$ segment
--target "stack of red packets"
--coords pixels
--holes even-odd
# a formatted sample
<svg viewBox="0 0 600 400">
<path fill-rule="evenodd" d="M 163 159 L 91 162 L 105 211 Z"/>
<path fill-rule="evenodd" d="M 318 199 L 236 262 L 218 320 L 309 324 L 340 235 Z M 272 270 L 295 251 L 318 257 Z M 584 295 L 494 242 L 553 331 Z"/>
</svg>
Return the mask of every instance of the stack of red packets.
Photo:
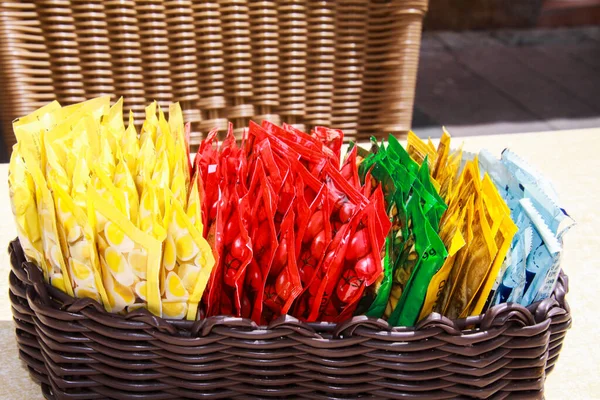
<svg viewBox="0 0 600 400">
<path fill-rule="evenodd" d="M 198 150 L 193 169 L 200 172 L 204 219 L 207 228 L 203 230 L 215 254 L 216 262 L 203 298 L 203 316 L 233 315 L 252 319 L 259 324 L 265 324 L 281 314 L 290 314 L 304 321 L 342 321 L 352 316 L 366 287 L 373 284 L 382 274 L 382 250 L 391 224 L 386 214 L 382 189 L 368 178 L 362 187 L 358 175 L 356 148 L 348 156 L 340 169 L 340 154 L 343 137 L 342 131 L 318 127 L 309 135 L 285 124 L 280 127 L 265 121 L 261 126 L 251 122 L 246 137 L 240 147 L 236 143 L 231 127 L 226 138 L 219 147 L 216 131 L 211 132 Z"/>
</svg>

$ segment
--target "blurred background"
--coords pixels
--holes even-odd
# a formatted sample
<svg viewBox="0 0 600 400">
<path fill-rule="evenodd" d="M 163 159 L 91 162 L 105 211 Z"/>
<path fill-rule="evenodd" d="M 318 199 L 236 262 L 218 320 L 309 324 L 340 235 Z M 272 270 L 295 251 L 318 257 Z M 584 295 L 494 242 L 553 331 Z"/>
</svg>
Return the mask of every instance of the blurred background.
<svg viewBox="0 0 600 400">
<path fill-rule="evenodd" d="M 422 136 L 439 136 L 439 125 L 445 125 L 454 136 L 460 136 L 600 127 L 600 27 L 600 0 L 463 0 L 459 1 L 431 0 L 425 20 L 412 127 Z"/>
<path fill-rule="evenodd" d="M 142 123 L 145 105 L 154 99 L 165 109 L 171 101 L 181 101 L 185 119 L 192 123 L 192 143 L 196 145 L 213 126 L 224 132 L 228 121 L 233 121 L 238 138 L 250 119 L 289 123 L 305 131 L 318 124 L 343 129 L 348 138 L 360 140 L 392 133 L 401 137 L 411 128 L 422 137 L 440 135 L 442 124 L 455 136 L 558 130 L 600 126 L 600 27 L 600 0 L 357 0 L 335 1 L 307 0 L 222 0 L 205 2 L 186 0 L 27 0 L 0 2 L 0 136 L 0 162 L 7 162 L 14 139 L 10 121 L 56 98 L 64 105 L 105 94 L 125 97 L 125 108 L 133 111 L 138 124 Z"/>
</svg>

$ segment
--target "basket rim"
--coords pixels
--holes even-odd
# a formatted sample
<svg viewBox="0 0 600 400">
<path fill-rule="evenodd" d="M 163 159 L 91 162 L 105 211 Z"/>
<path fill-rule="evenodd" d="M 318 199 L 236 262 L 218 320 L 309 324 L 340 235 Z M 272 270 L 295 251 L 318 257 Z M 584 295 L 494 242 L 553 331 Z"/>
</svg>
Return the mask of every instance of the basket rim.
<svg viewBox="0 0 600 400">
<path fill-rule="evenodd" d="M 184 345 L 194 339 L 209 336 L 211 332 L 226 328 L 231 332 L 238 332 L 241 339 L 269 339 L 281 336 L 281 330 L 292 331 L 307 338 L 326 341 L 350 339 L 356 331 L 361 338 L 368 337 L 390 341 L 417 340 L 435 336 L 444 331 L 454 345 L 472 344 L 499 336 L 509 329 L 513 335 L 532 336 L 546 331 L 551 323 L 563 322 L 570 318 L 570 309 L 565 298 L 568 288 L 568 277 L 561 271 L 553 294 L 548 298 L 526 307 L 512 303 L 505 303 L 494 306 L 481 315 L 453 320 L 434 312 L 413 327 L 392 327 L 385 320 L 361 315 L 340 323 L 320 322 L 303 322 L 289 315 L 282 315 L 266 326 L 262 326 L 249 319 L 229 316 L 215 316 L 193 321 L 167 319 L 152 315 L 147 309 L 139 309 L 125 315 L 108 313 L 98 301 L 87 298 L 74 298 L 44 282 L 42 272 L 35 264 L 27 261 L 17 237 L 8 246 L 11 263 L 9 286 L 12 293 L 24 292 L 17 284 L 25 285 L 25 296 L 32 310 L 40 317 L 49 317 L 67 323 L 86 319 L 118 331 L 137 331 L 149 329 L 157 329 L 153 334 L 167 335 Z"/>
</svg>

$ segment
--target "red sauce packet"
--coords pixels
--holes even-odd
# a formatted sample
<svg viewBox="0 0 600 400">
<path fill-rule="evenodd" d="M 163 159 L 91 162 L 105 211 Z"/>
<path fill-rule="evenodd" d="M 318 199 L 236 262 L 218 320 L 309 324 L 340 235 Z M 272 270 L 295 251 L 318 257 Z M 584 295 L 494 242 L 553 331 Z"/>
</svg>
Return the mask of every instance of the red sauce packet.
<svg viewBox="0 0 600 400">
<path fill-rule="evenodd" d="M 285 157 L 288 151 L 294 157 L 290 157 L 298 160 L 316 177 L 320 176 L 322 170 L 329 159 L 323 152 L 318 149 L 323 146 L 312 141 L 309 135 L 305 142 L 293 135 L 295 139 L 290 138 L 290 132 L 266 121 L 264 125 L 270 128 L 268 130 L 257 126 L 254 130 L 255 134 L 260 134 L 269 139 L 275 151 L 279 152 L 279 154 Z"/>
<path fill-rule="evenodd" d="M 213 226 L 217 213 L 217 207 L 219 203 L 219 184 L 220 180 L 219 163 L 219 157 L 218 150 L 213 143 L 217 138 L 218 131 L 215 129 L 209 133 L 206 139 L 202 141 L 194 160 L 194 174 L 198 171 L 203 183 L 203 188 L 211 188 L 211 190 L 206 190 L 202 199 L 205 216 L 206 225 L 209 227 Z M 210 229 L 205 229 L 206 234 Z"/>
<path fill-rule="evenodd" d="M 257 159 L 248 194 L 248 198 L 255 202 L 251 206 L 251 216 L 248 227 L 253 250 L 252 258 L 246 274 L 245 291 L 242 297 L 242 317 L 251 318 L 257 323 L 261 323 L 261 319 L 265 289 L 265 284 L 273 263 L 273 259 L 278 246 L 277 234 L 274 222 L 274 209 L 276 205 L 277 195 L 268 182 L 261 158 Z"/>
<path fill-rule="evenodd" d="M 215 191 L 218 195 L 218 199 L 215 203 L 215 215 L 212 223 L 206 231 L 207 233 L 207 239 L 213 251 L 215 259 L 215 264 L 211 273 L 207 287 L 203 295 L 202 302 L 205 316 L 219 315 L 221 308 L 222 296 L 221 288 L 223 283 L 223 261 L 222 257 L 224 244 L 223 243 L 223 232 L 225 223 L 224 212 L 227 205 L 225 194 L 217 187 Z"/>
<path fill-rule="evenodd" d="M 265 296 L 264 303 L 270 311 L 263 313 L 267 322 L 276 316 L 288 313 L 295 299 L 299 296 L 302 291 L 302 286 L 298 267 L 296 263 L 294 229 L 294 224 L 295 214 L 291 209 L 283 219 L 281 226 L 281 232 L 279 240 L 279 246 L 265 285 Z"/>
<path fill-rule="evenodd" d="M 310 205 L 308 214 L 306 216 L 306 226 L 302 227 L 303 233 L 301 239 L 297 241 L 300 245 L 300 250 L 297 257 L 303 291 L 294 308 L 294 315 L 302 319 L 307 319 L 320 283 L 320 271 L 327 249 L 332 239 L 332 231 L 329 217 L 331 213 L 331 200 L 326 186 L 322 185 L 320 191 Z"/>
<path fill-rule="evenodd" d="M 381 249 L 378 243 L 377 232 L 378 217 L 373 203 L 369 203 L 366 207 L 357 214 L 348 225 L 344 225 L 344 229 L 349 233 L 337 248 L 329 247 L 333 250 L 332 261 L 325 269 L 327 273 L 317 295 L 320 301 L 320 307 L 318 311 L 313 310 L 310 317 L 323 321 L 339 321 L 347 315 L 352 315 L 359 301 L 366 286 L 372 285 L 383 271 L 380 254 Z"/>
<path fill-rule="evenodd" d="M 320 126 L 315 126 L 311 133 L 311 136 L 317 139 L 327 148 L 331 150 L 338 161 L 339 162 L 341 155 L 341 149 L 343 142 L 343 133 L 341 130 L 328 128 Z"/>
<path fill-rule="evenodd" d="M 346 157 L 340 171 L 341 175 L 355 188 L 360 189 L 361 187 L 359 175 L 358 171 L 357 158 L 357 146 L 354 146 L 350 152 Z"/>
</svg>

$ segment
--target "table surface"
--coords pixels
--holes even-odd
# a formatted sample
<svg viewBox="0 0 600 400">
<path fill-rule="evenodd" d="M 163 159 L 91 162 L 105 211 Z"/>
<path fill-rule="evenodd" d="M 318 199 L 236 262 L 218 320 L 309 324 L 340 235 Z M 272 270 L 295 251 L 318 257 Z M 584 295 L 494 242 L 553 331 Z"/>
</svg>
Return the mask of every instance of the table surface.
<svg viewBox="0 0 600 400">
<path fill-rule="evenodd" d="M 548 400 L 569 398 L 578 399 L 600 399 L 600 344 L 597 339 L 600 335 L 600 308 L 595 301 L 600 285 L 600 258 L 595 253 L 599 250 L 600 196 L 599 180 L 596 174 L 600 171 L 600 128 L 594 129 L 470 137 L 464 139 L 464 148 L 473 152 L 485 147 L 499 155 L 504 148 L 508 147 L 520 154 L 553 182 L 565 208 L 578 224 L 566 235 L 563 268 L 569 276 L 570 292 L 567 298 L 571 307 L 574 325 L 567 335 L 557 366 L 546 381 L 546 396 Z M 29 378 L 18 359 L 8 296 L 8 283 L 9 259 L 6 251 L 0 251 L 0 383 L 0 399 L 41 399 L 40 389 Z M 8 166 L 2 163 L 0 170 L 0 241 L 4 247 L 17 235 L 10 212 L 7 183 Z M 458 145 L 463 138 L 456 138 L 453 145 Z"/>
</svg>

